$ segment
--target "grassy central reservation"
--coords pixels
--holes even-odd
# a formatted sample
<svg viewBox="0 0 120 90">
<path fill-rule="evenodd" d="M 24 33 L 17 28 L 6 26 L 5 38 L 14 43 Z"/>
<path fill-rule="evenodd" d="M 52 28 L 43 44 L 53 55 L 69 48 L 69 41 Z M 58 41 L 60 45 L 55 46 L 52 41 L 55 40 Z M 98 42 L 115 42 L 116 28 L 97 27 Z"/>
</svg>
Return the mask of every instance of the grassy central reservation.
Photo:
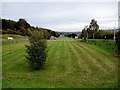
<svg viewBox="0 0 120 90">
<path fill-rule="evenodd" d="M 56 40 L 48 40 L 47 43 L 48 56 L 46 62 L 47 60 L 46 65 L 44 69 L 40 71 L 33 71 L 29 69 L 28 65 L 27 60 L 25 57 L 26 53 L 26 49 L 25 45 L 29 44 L 27 40 L 20 40 L 3 44 L 2 49 L 2 70 L 3 74 L 2 78 L 3 80 L 2 85 L 3 83 L 3 88 L 99 88 L 116 87 L 118 83 L 118 79 L 117 68 L 118 70 L 117 63 L 117 58 L 113 57 L 112 54 L 105 50 L 99 48 L 94 45 L 81 42 L 75 39 L 71 39 L 63 37 L 63 38 Z"/>
</svg>

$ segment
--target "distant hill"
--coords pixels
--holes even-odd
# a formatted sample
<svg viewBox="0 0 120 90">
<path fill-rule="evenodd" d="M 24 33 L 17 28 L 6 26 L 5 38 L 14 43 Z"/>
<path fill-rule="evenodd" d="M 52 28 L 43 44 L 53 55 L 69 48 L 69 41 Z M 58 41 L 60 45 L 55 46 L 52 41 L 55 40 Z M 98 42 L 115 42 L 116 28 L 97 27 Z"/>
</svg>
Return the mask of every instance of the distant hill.
<svg viewBox="0 0 120 90">
<path fill-rule="evenodd" d="M 29 35 L 28 31 L 29 29 L 34 30 L 39 30 L 43 32 L 44 32 L 46 38 L 48 39 L 52 36 L 59 37 L 59 33 L 46 28 L 41 28 L 40 26 L 40 28 L 32 26 L 24 19 L 20 18 L 17 22 L 12 20 L 2 19 L 0 19 L 0 22 L 2 22 L 2 31 L 0 31 L 0 33 L 5 34 L 17 34 L 25 36 L 28 36 Z"/>
<path fill-rule="evenodd" d="M 67 34 L 73 34 L 71 33 L 77 34 L 81 34 L 81 32 L 58 32 L 64 35 Z"/>
</svg>

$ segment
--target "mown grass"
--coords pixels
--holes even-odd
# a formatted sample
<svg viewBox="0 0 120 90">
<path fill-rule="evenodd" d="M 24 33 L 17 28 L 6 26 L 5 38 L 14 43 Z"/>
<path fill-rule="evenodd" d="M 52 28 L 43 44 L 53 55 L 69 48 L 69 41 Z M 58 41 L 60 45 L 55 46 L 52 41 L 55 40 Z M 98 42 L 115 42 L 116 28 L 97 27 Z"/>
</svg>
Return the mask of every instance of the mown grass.
<svg viewBox="0 0 120 90">
<path fill-rule="evenodd" d="M 23 36 L 15 34 L 1 34 L 0 37 L 2 37 L 2 39 L 7 39 L 9 37 L 13 37 L 15 39 L 23 39 L 21 38 L 25 39 L 23 38 L 29 38 L 27 36 Z"/>
<path fill-rule="evenodd" d="M 90 39 L 92 40 L 88 40 L 87 44 L 93 45 L 94 46 L 100 49 L 102 49 L 112 54 L 115 54 L 117 51 L 117 47 L 116 42 L 112 40 L 102 39 L 101 40 L 97 39 L 94 40 Z"/>
<path fill-rule="evenodd" d="M 0 38 L 1 42 L 2 40 L 2 45 L 6 45 L 10 44 L 19 43 L 26 42 L 28 40 L 28 36 L 24 36 L 13 34 L 4 34 L 2 35 L 1 33 Z M 8 37 L 13 37 L 13 40 L 8 40 Z"/>
<path fill-rule="evenodd" d="M 48 44 L 47 50 L 49 51 L 48 54 L 47 61 L 44 69 L 40 71 L 32 71 L 28 66 L 27 61 L 25 57 L 26 53 L 26 50 L 25 45 L 30 43 L 26 41 L 21 41 L 16 43 L 14 42 L 10 44 L 8 43 L 2 46 L 3 50 L 2 55 L 3 59 L 2 57 L 3 77 L 2 75 L 3 81 L 3 88 L 112 88 L 117 87 L 118 81 L 118 76 L 117 69 L 118 71 L 117 64 L 117 58 L 114 57 L 108 52 L 95 47 L 94 45 L 90 45 L 85 43 L 79 42 L 77 40 L 65 38 L 62 38 L 58 40 L 50 40 L 46 43 Z"/>
</svg>

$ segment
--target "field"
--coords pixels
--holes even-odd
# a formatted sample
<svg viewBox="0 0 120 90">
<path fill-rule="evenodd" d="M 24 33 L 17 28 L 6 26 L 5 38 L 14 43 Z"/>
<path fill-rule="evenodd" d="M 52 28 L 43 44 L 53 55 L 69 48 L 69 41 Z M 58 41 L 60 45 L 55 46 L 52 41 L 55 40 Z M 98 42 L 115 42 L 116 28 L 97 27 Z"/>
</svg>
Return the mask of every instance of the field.
<svg viewBox="0 0 120 90">
<path fill-rule="evenodd" d="M 110 40 L 104 39 L 106 40 L 100 39 L 102 40 L 98 39 L 94 40 L 91 39 L 90 41 L 89 39 L 87 44 L 89 44 L 93 45 L 98 48 L 106 51 L 112 54 L 115 54 L 117 50 L 117 46 L 115 42 L 116 41 Z"/>
<path fill-rule="evenodd" d="M 2 75 L 3 83 L 2 81 L 3 87 L 4 88 L 112 88 L 117 87 L 118 81 L 118 75 L 117 58 L 112 56 L 112 53 L 108 52 L 115 49 L 107 49 L 101 46 L 100 48 L 96 45 L 92 45 L 95 43 L 89 42 L 88 44 L 75 39 L 71 39 L 63 37 L 58 40 L 48 40 L 47 45 L 48 55 L 46 65 L 44 69 L 45 70 L 37 71 L 33 71 L 29 69 L 26 58 L 25 59 L 26 51 L 25 45 L 29 44 L 27 40 L 22 40 L 12 41 L 14 42 L 4 40 L 3 43 L 4 43 L 2 47 L 2 63 L 3 71 L 2 69 L 3 77 Z M 111 45 L 115 44 L 113 41 Z M 108 46 L 111 47 L 113 46 Z"/>
</svg>

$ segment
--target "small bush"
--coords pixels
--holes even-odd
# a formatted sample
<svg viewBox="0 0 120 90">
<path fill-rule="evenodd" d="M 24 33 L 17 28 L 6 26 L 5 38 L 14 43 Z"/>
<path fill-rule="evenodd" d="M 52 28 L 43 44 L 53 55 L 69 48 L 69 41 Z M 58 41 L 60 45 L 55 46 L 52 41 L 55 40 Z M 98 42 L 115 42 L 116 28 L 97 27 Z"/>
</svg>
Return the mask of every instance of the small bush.
<svg viewBox="0 0 120 90">
<path fill-rule="evenodd" d="M 46 50 L 47 45 L 46 44 L 46 40 L 44 38 L 44 33 L 40 31 L 34 30 L 33 31 L 29 31 L 30 33 L 29 39 L 30 43 L 30 45 L 25 47 L 27 47 L 27 56 L 26 57 L 28 61 L 28 63 L 31 69 L 36 70 L 43 69 L 44 64 L 46 60 L 47 55 Z"/>
</svg>

